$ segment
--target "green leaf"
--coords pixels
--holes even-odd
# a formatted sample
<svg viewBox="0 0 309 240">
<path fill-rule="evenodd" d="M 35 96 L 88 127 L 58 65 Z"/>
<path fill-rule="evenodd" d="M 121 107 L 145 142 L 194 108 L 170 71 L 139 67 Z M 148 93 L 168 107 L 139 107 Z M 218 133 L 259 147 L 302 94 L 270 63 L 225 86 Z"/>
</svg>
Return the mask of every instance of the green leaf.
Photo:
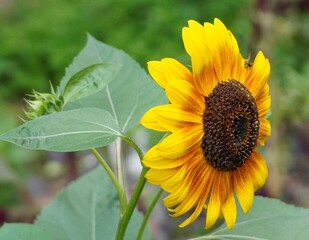
<svg viewBox="0 0 309 240">
<path fill-rule="evenodd" d="M 54 199 L 52 203 L 42 211 L 35 223 L 36 225 L 41 227 L 51 234 L 56 239 L 69 240 L 100 239 L 104 236 L 108 239 L 114 239 L 115 231 L 118 223 L 119 205 L 116 192 L 112 186 L 111 188 L 111 183 L 106 175 L 102 174 L 104 170 L 97 168 L 92 172 L 82 177 L 78 180 L 70 185 Z"/>
<path fill-rule="evenodd" d="M 106 173 L 101 168 L 97 168 L 70 185 L 56 197 L 48 207 L 46 207 L 38 217 L 35 224 L 43 229 L 56 239 L 67 240 L 83 240 L 87 239 L 92 240 L 111 239 L 115 239 L 119 218 L 119 203 L 115 189 L 111 186 L 112 184 Z M 137 234 L 138 227 L 141 222 L 141 216 L 136 211 L 133 217 L 133 224 L 130 224 L 126 239 L 135 239 Z M 145 235 L 149 237 L 149 231 Z"/>
<path fill-rule="evenodd" d="M 278 200 L 260 197 L 255 197 L 253 206 L 249 213 L 245 216 L 239 208 L 237 221 L 234 227 L 230 232 L 225 225 L 221 225 L 218 229 L 216 229 L 209 235 L 196 238 L 192 238 L 197 240 L 206 239 L 233 239 L 256 240 L 289 240 L 294 239 L 301 240 L 305 240 L 309 239 L 309 209 L 300 208 L 289 205 Z"/>
<path fill-rule="evenodd" d="M 63 90 L 64 104 L 68 102 L 72 102 L 85 97 L 93 94 L 103 89 L 115 76 L 120 67 L 114 64 L 110 64 L 104 63 L 106 64 L 95 64 L 88 67 L 78 72 L 70 78 L 65 87 L 64 92 Z"/>
<path fill-rule="evenodd" d="M 121 133 L 125 133 L 133 127 L 139 125 L 139 121 L 142 116 L 149 108 L 166 102 L 166 98 L 163 91 L 145 72 L 134 60 L 122 51 L 114 48 L 98 41 L 89 35 L 87 44 L 74 60 L 72 64 L 67 68 L 65 77 L 63 78 L 57 91 L 64 94 L 66 102 L 62 113 L 55 113 L 32 120 L 4 134 L 0 135 L 0 140 L 11 142 L 19 146 L 30 149 L 57 151 L 76 151 L 108 145 Z M 101 112 L 92 110 L 95 108 L 101 109 Z M 87 110 L 80 110 L 83 108 Z"/>
<path fill-rule="evenodd" d="M 82 69 L 94 64 L 102 64 L 107 63 L 119 66 L 119 70 L 114 77 L 100 92 L 74 102 L 67 104 L 64 110 L 86 107 L 95 107 L 103 109 L 110 112 L 122 132 L 126 132 L 133 127 L 138 125 L 141 117 L 148 109 L 156 105 L 162 104 L 166 102 L 166 98 L 163 91 L 145 72 L 132 58 L 122 51 L 107 45 L 99 41 L 88 35 L 88 40 L 86 46 L 78 55 L 70 66 L 66 69 L 66 73 L 60 84 L 60 89 L 64 89 L 71 77 Z"/>
<path fill-rule="evenodd" d="M 82 108 L 73 110 L 55 113 L 37 118 L 22 125 L 1 135 L 0 136 L 0 140 L 11 142 L 19 146 L 30 149 L 39 149 L 53 151 L 77 151 L 104 146 L 105 146 L 113 142 L 121 134 L 112 116 L 107 112 L 101 109 L 95 108 Z"/>
<path fill-rule="evenodd" d="M 43 240 L 41 239 L 48 240 L 56 240 L 53 238 L 46 232 L 38 226 L 33 225 L 29 224 L 15 223 L 11 223 L 9 224 L 4 224 L 2 228 L 0 230 L 0 239 L 3 240 Z"/>
</svg>

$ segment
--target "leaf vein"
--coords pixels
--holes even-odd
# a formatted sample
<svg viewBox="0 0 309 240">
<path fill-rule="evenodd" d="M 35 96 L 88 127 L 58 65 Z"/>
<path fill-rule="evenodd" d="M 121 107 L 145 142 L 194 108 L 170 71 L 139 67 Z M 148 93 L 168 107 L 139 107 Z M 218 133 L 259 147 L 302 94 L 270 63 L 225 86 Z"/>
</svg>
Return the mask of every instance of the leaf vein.
<svg viewBox="0 0 309 240">
<path fill-rule="evenodd" d="M 7 139 L 27 140 L 28 139 L 39 139 L 50 138 L 62 136 L 71 135 L 80 134 L 97 133 L 105 133 L 112 134 L 114 136 L 116 132 L 117 136 L 121 134 L 120 133 L 113 131 L 101 131 L 95 130 L 97 131 L 79 131 L 63 133 L 56 134 L 44 135 L 37 136 L 21 137 L 15 137 L 13 138 L 7 137 Z M 3 139 L 5 139 L 4 137 Z"/>
<path fill-rule="evenodd" d="M 106 87 L 107 96 L 112 110 L 115 120 L 115 121 L 117 125 L 118 127 L 119 125 L 118 118 L 116 112 L 111 96 L 108 84 Z"/>
<path fill-rule="evenodd" d="M 131 118 L 137 107 L 138 103 L 138 99 L 136 99 L 135 105 L 133 107 L 129 115 L 128 116 L 126 121 L 124 125 L 123 124 L 122 132 L 124 132 Z"/>
</svg>

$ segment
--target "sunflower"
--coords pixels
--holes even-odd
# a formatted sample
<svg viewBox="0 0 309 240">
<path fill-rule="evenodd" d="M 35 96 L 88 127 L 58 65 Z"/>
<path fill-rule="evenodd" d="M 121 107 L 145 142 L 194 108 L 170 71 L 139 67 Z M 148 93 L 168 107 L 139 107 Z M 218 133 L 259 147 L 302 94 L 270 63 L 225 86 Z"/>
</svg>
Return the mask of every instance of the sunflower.
<svg viewBox="0 0 309 240">
<path fill-rule="evenodd" d="M 149 167 L 146 177 L 149 182 L 160 186 L 169 193 L 163 202 L 173 217 L 177 217 L 189 212 L 189 217 L 178 226 L 182 227 L 192 224 L 205 208 L 206 212 L 205 229 L 211 228 L 220 216 L 224 217 L 228 229 L 232 229 L 236 221 L 237 214 L 236 197 L 243 212 L 247 214 L 252 205 L 255 191 L 263 186 L 268 174 L 266 163 L 263 157 L 256 149 L 258 145 L 264 145 L 265 140 L 270 134 L 270 123 L 266 118 L 271 102 L 269 94 L 268 78 L 270 73 L 270 64 L 260 50 L 252 63 L 240 54 L 237 42 L 232 34 L 219 19 L 215 19 L 213 24 L 207 22 L 202 25 L 191 19 L 188 23 L 188 27 L 183 28 L 182 35 L 185 48 L 191 59 L 192 71 L 174 59 L 165 58 L 160 61 L 148 61 L 148 68 L 151 76 L 165 91 L 170 103 L 152 108 L 145 113 L 141 120 L 141 124 L 149 129 L 170 133 L 167 137 L 148 151 L 142 162 Z"/>
</svg>

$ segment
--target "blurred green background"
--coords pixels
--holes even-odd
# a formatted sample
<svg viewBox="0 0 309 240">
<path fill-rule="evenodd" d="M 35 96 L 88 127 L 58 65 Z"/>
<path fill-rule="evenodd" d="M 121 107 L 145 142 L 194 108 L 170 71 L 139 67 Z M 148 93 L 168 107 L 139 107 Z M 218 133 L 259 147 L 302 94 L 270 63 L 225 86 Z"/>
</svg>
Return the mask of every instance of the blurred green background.
<svg viewBox="0 0 309 240">
<path fill-rule="evenodd" d="M 97 1 L 75 0 L 0 0 L 0 133 L 10 129 L 21 123 L 19 116 L 23 118 L 24 98 L 34 89 L 40 92 L 50 92 L 49 81 L 56 87 L 64 73 L 65 69 L 85 44 L 87 31 L 101 41 L 123 50 L 129 54 L 145 68 L 147 61 L 160 59 L 164 57 L 174 57 L 185 64 L 189 64 L 189 59 L 184 50 L 181 37 L 181 28 L 187 25 L 187 20 L 194 19 L 200 22 L 211 21 L 216 17 L 220 18 L 235 35 L 244 58 L 251 52 L 253 56 L 261 49 L 271 62 L 271 76 L 269 82 L 271 87 L 272 103 L 272 134 L 262 151 L 269 165 L 269 178 L 266 185 L 258 194 L 278 198 L 298 206 L 309 207 L 309 38 L 309 0 L 241 0 L 237 1 L 227 0 L 214 1 L 200 0 L 155 0 L 105 0 Z M 42 207 L 50 201 L 60 189 L 94 163 L 93 159 L 89 159 L 84 153 L 69 153 L 63 154 L 28 151 L 0 141 L 0 225 L 4 222 L 31 222 Z"/>
</svg>

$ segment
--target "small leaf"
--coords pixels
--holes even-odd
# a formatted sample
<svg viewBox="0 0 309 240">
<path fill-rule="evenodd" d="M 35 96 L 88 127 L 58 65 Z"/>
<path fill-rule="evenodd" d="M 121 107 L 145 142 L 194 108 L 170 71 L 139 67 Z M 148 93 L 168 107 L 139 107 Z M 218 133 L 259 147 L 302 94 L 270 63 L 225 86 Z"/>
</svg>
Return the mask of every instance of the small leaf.
<svg viewBox="0 0 309 240">
<path fill-rule="evenodd" d="M 46 232 L 38 226 L 33 225 L 29 224 L 15 223 L 11 223 L 9 224 L 4 224 L 2 228 L 1 226 L 0 233 L 0 239 L 3 240 L 40 240 L 44 239 L 45 240 L 57 240 L 53 238 Z"/>
<path fill-rule="evenodd" d="M 70 78 L 65 87 L 64 92 L 63 90 L 64 104 L 68 102 L 72 102 L 85 97 L 93 94 L 101 90 L 114 78 L 118 71 L 120 67 L 114 64 L 101 63 L 103 64 L 95 64 L 88 67 L 78 72 Z"/>
<path fill-rule="evenodd" d="M 104 146 L 105 146 L 113 142 L 116 138 L 121 135 L 113 117 L 107 112 L 101 109 L 95 108 L 81 108 L 75 110 L 60 112 L 40 117 L 26 123 L 4 134 L 0 135 L 0 140 L 8 141 L 22 147 L 30 149 L 56 151 L 77 151 Z"/>
<path fill-rule="evenodd" d="M 64 89 L 69 80 L 78 72 L 84 68 L 94 64 L 104 64 L 109 63 L 119 67 L 118 71 L 113 78 L 100 92 L 79 100 L 67 104 L 64 110 L 73 109 L 84 107 L 95 107 L 103 109 L 109 112 L 113 117 L 121 132 L 126 132 L 133 127 L 137 126 L 142 115 L 151 107 L 165 103 L 167 101 L 163 91 L 145 72 L 133 59 L 124 52 L 101 42 L 89 35 L 87 43 L 85 47 L 76 57 L 71 65 L 66 69 L 66 73 L 60 84 L 60 89 Z"/>
<path fill-rule="evenodd" d="M 300 208 L 289 205 L 278 200 L 260 197 L 255 197 L 253 206 L 249 213 L 245 216 L 240 210 L 238 213 L 237 221 L 234 227 L 230 232 L 225 225 L 221 225 L 218 229 L 216 229 L 209 235 L 191 239 L 201 240 L 204 239 L 229 239 L 260 240 L 289 240 L 294 239 L 301 240 L 305 240 L 309 239 L 309 209 Z"/>
<path fill-rule="evenodd" d="M 56 197 L 48 207 L 46 207 L 38 217 L 35 224 L 43 229 L 56 239 L 67 240 L 88 240 L 115 239 L 119 218 L 119 203 L 116 191 L 112 186 L 112 183 L 103 169 L 99 167 L 92 171 L 71 184 Z M 129 225 L 128 234 L 126 239 L 135 239 L 137 234 L 138 227 L 141 222 L 141 216 L 136 211 L 131 222 L 135 223 Z M 145 235 L 149 236 L 149 230 Z"/>
</svg>

